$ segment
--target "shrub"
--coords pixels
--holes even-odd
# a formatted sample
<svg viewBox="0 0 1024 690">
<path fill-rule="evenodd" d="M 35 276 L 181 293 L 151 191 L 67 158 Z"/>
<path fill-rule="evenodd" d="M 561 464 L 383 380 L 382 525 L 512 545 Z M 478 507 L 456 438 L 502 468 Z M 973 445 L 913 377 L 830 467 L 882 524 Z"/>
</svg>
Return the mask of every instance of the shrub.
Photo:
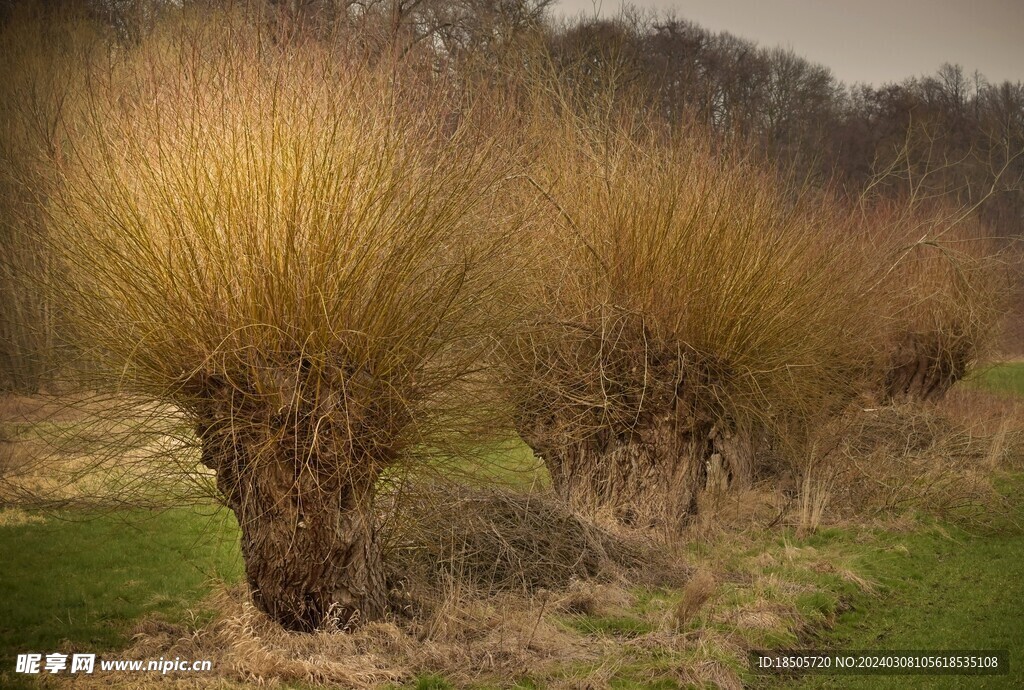
<svg viewBox="0 0 1024 690">
<path fill-rule="evenodd" d="M 406 79 L 398 68 L 362 66 L 313 42 L 276 45 L 233 19 L 207 14 L 198 22 L 167 23 L 139 47 L 92 71 L 90 115 L 73 130 L 74 149 L 51 213 L 62 279 L 55 287 L 68 307 L 74 334 L 99 360 L 100 384 L 176 405 L 192 424 L 202 448 L 201 462 L 216 473 L 217 486 L 240 523 L 247 577 L 256 606 L 289 629 L 310 630 L 331 621 L 344 626 L 382 614 L 386 595 L 373 509 L 376 483 L 385 471 L 429 456 L 463 429 L 486 428 L 488 415 L 477 397 L 458 387 L 479 389 L 479 360 L 503 318 L 499 296 L 510 269 L 493 195 L 506 170 L 491 141 L 475 133 L 444 89 Z"/>
<path fill-rule="evenodd" d="M 529 186 L 551 202 L 550 233 L 540 241 L 547 255 L 537 264 L 528 301 L 536 307 L 531 324 L 507 344 L 507 375 L 520 435 L 547 464 L 556 490 L 573 505 L 589 511 L 609 511 L 625 522 L 676 527 L 694 510 L 710 464 L 721 465 L 734 482 L 749 482 L 755 470 L 754 445 L 765 441 L 795 458 L 813 425 L 852 398 L 869 356 L 871 334 L 862 327 L 870 303 L 865 288 L 869 256 L 854 245 L 846 217 L 826 199 L 789 195 L 774 177 L 747 158 L 715 147 L 699 130 L 669 134 L 635 118 L 578 119 L 568 107 L 544 120 L 547 133 Z"/>
<path fill-rule="evenodd" d="M 865 217 L 870 224 L 869 241 L 880 249 L 879 277 L 874 282 L 886 315 L 881 327 L 885 334 L 883 355 L 875 386 L 889 400 L 926 400 L 942 397 L 991 347 L 998 335 L 1009 289 L 1008 273 L 1002 256 L 986 229 L 965 210 L 911 202 L 878 203 Z"/>
</svg>

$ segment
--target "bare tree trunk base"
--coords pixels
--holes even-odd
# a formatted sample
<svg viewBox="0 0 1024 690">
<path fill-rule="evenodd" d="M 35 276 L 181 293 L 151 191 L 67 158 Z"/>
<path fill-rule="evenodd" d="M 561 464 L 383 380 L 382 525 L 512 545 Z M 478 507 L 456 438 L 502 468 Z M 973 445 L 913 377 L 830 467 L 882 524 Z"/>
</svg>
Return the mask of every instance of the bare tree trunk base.
<svg viewBox="0 0 1024 690">
<path fill-rule="evenodd" d="M 890 359 L 888 370 L 883 386 L 885 398 L 899 402 L 936 400 L 942 398 L 955 383 L 963 378 L 972 359 L 970 348 L 956 341 L 950 341 L 939 334 L 909 336 L 895 351 Z"/>
<path fill-rule="evenodd" d="M 314 471 L 315 459 L 295 459 L 278 446 L 264 445 L 257 449 L 226 432 L 214 433 L 207 429 L 203 439 L 203 463 L 217 471 L 217 486 L 238 519 L 246 575 L 254 605 L 288 630 L 307 632 L 322 629 L 343 629 L 384 616 L 387 594 L 379 546 L 376 540 L 372 477 L 325 475 Z"/>
<path fill-rule="evenodd" d="M 580 440 L 553 439 L 540 427 L 523 434 L 524 440 L 545 463 L 551 476 L 554 490 L 571 508 L 585 514 L 609 514 L 622 524 L 646 528 L 655 527 L 677 533 L 696 512 L 698 492 L 704 488 L 707 474 L 706 462 L 712 446 L 707 432 L 680 431 L 673 420 L 659 420 L 618 435 L 602 432 Z"/>
</svg>

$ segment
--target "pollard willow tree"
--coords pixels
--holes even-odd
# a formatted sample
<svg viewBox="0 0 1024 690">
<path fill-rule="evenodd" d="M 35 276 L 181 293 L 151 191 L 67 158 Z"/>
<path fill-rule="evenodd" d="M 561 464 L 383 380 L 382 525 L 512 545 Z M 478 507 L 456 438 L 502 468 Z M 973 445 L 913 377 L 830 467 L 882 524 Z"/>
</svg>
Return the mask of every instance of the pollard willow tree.
<svg viewBox="0 0 1024 690">
<path fill-rule="evenodd" d="M 885 334 L 882 365 L 875 377 L 877 391 L 883 399 L 893 401 L 924 401 L 938 399 L 967 374 L 971 367 L 989 353 L 1000 331 L 1011 289 L 1008 252 L 1000 251 L 987 228 L 966 208 L 958 208 L 948 203 L 924 202 L 912 199 L 873 202 L 864 215 L 867 239 L 879 247 L 882 258 L 874 285 L 883 306 L 881 329 Z"/>
<path fill-rule="evenodd" d="M 256 606 L 288 629 L 304 631 L 374 619 L 385 612 L 387 595 L 375 527 L 375 488 L 382 475 L 437 450 L 463 425 L 474 425 L 480 401 L 457 390 L 471 379 L 498 319 L 501 286 L 510 264 L 497 230 L 495 190 L 505 172 L 489 141 L 453 114 L 452 99 L 422 83 L 404 84 L 400 69 L 362 67 L 314 44 L 270 46 L 251 30 L 207 21 L 205 28 L 168 29 L 93 75 L 90 120 L 76 124 L 71 161 L 62 171 L 62 194 L 52 202 L 53 244 L 63 266 L 61 289 L 78 341 L 90 345 L 106 384 L 150 400 L 173 403 L 194 428 L 204 466 L 213 471 L 220 494 L 238 518 L 247 579 Z"/>
<path fill-rule="evenodd" d="M 824 200 L 788 195 L 773 176 L 744 157 L 712 147 L 699 130 L 675 134 L 634 119 L 576 117 L 566 107 L 541 136 L 556 136 L 559 142 L 543 147 L 526 192 L 547 197 L 551 211 L 546 259 L 537 262 L 528 302 L 535 307 L 532 323 L 507 340 L 505 368 L 518 431 L 549 469 L 555 489 L 573 508 L 612 515 L 622 522 L 676 531 L 698 508 L 698 496 L 708 483 L 744 485 L 759 471 L 755 445 L 767 440 L 779 455 L 804 453 L 815 424 L 852 399 L 868 359 L 865 283 L 868 258 L 844 237 L 842 213 Z"/>
</svg>

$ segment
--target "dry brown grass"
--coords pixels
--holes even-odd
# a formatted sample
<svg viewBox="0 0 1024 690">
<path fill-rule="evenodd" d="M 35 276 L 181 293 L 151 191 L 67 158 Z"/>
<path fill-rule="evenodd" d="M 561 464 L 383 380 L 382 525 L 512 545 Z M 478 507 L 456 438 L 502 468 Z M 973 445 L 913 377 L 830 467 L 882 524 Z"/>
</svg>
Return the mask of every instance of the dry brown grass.
<svg viewBox="0 0 1024 690">
<path fill-rule="evenodd" d="M 679 602 L 674 612 L 676 625 L 682 628 L 686 627 L 705 605 L 714 594 L 718 585 L 713 574 L 706 570 L 699 570 L 684 586 Z"/>
<path fill-rule="evenodd" d="M 1010 431 L 1021 428 L 1024 424 L 1024 399 L 1012 394 L 994 393 L 964 386 L 956 386 L 951 392 L 935 405 L 935 409 L 948 418 L 957 420 L 977 435 L 981 436 L 995 433 L 1006 424 Z"/>
<path fill-rule="evenodd" d="M 18 526 L 28 524 L 38 524 L 46 522 L 46 518 L 37 514 L 29 513 L 19 508 L 0 508 L 0 527 Z"/>
<path fill-rule="evenodd" d="M 798 533 L 803 536 L 814 533 L 821 523 L 831 494 L 834 478 L 827 476 L 816 476 L 813 466 L 808 466 L 805 470 L 799 494 L 799 510 Z"/>
<path fill-rule="evenodd" d="M 920 512 L 978 528 L 1004 524 L 1009 514 L 1005 503 L 993 483 L 1002 470 L 1020 466 L 1024 453 L 1024 424 L 1014 410 L 1019 404 L 990 394 L 956 390 L 940 407 L 900 404 L 878 407 L 853 407 L 831 433 L 839 434 L 829 456 L 821 461 L 821 471 L 830 473 L 829 506 L 823 514 L 828 519 L 858 520 L 876 516 L 898 518 L 907 513 Z M 966 409 L 964 397 L 977 401 Z"/>
<path fill-rule="evenodd" d="M 542 590 L 562 590 L 577 581 L 598 577 L 627 576 L 634 582 L 649 580 L 654 572 L 661 579 L 680 577 L 686 572 L 682 566 L 676 573 L 664 549 L 642 534 L 620 529 L 613 523 L 602 525 L 573 513 L 548 490 L 526 491 L 435 482 L 423 485 L 404 487 L 388 532 L 387 558 L 394 586 L 400 586 L 413 601 L 430 606 L 451 582 L 458 581 L 478 592 L 496 594 L 509 592 L 530 595 Z"/>
<path fill-rule="evenodd" d="M 272 687 L 298 682 L 316 686 L 366 688 L 410 681 L 421 675 L 439 675 L 457 687 L 510 683 L 525 676 L 551 688 L 606 687 L 616 674 L 643 661 L 671 656 L 677 660 L 669 666 L 656 664 L 630 672 L 637 681 L 674 678 L 681 682 L 718 687 L 742 687 L 735 672 L 716 658 L 725 652 L 744 653 L 737 640 L 710 632 L 698 636 L 656 631 L 629 638 L 583 635 L 562 623 L 551 599 L 544 597 L 451 595 L 447 608 L 416 624 L 391 621 L 368 624 L 348 635 L 325 631 L 302 635 L 285 632 L 253 608 L 237 590 L 223 590 L 207 603 L 217 610 L 215 621 L 203 626 L 146 620 L 137 627 L 133 644 L 118 654 L 126 658 L 166 658 L 211 659 L 215 672 L 176 680 L 183 687 L 205 688 L 255 684 Z M 103 686 L 110 680 L 97 677 L 81 680 L 85 687 Z M 139 678 L 138 687 L 155 687 L 161 679 Z"/>
<path fill-rule="evenodd" d="M 206 681 L 212 684 L 220 680 L 274 685 L 299 681 L 313 684 L 363 688 L 410 680 L 420 673 L 440 673 L 459 686 L 488 679 L 512 679 L 527 670 L 539 674 L 559 663 L 588 660 L 594 656 L 544 616 L 544 602 L 516 597 L 484 598 L 451 594 L 447 607 L 415 627 L 388 622 L 368 624 L 347 636 L 328 631 L 304 635 L 284 632 L 246 602 L 243 592 L 226 590 L 212 602 L 219 615 L 213 624 L 196 630 L 153 622 L 139 626 L 135 643 L 123 654 L 143 658 L 160 657 L 211 658 L 219 678 Z"/>
</svg>

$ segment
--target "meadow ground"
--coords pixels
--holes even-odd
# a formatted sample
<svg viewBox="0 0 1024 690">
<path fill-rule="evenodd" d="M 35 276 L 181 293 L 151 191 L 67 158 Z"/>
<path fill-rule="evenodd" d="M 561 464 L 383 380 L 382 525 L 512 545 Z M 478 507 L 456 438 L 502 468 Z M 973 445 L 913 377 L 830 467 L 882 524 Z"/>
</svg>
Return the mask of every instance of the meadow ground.
<svg viewBox="0 0 1024 690">
<path fill-rule="evenodd" d="M 939 517 L 907 513 L 852 520 L 840 518 L 813 531 L 758 515 L 738 530 L 703 524 L 678 556 L 688 564 L 689 584 L 676 587 L 613 582 L 572 584 L 554 604 L 535 596 L 525 601 L 529 641 L 516 643 L 524 661 L 540 657 L 534 648 L 553 647 L 545 663 L 516 674 L 473 679 L 437 661 L 408 654 L 390 683 L 399 687 L 436 688 L 466 685 L 669 688 L 698 683 L 723 686 L 786 687 L 1024 687 L 1024 531 L 1024 474 L 1007 469 L 996 483 L 1002 508 L 992 520 L 962 520 L 955 505 Z M 190 508 L 33 510 L 9 505 L 0 515 L 0 686 L 36 687 L 37 679 L 13 673 L 18 652 L 85 651 L 126 659 L 155 648 L 138 645 L 157 629 L 198 640 L 195 649 L 215 649 L 222 639 L 206 632 L 217 618 L 245 618 L 231 601 L 243 573 L 233 515 L 211 505 Z M 748 648 L 800 648 L 848 649 L 1006 649 L 1010 651 L 1011 675 L 990 677 L 824 676 L 782 679 L 751 674 L 745 661 Z M 967 386 L 1024 394 L 1024 364 L 1014 363 L 980 371 Z M 220 660 L 234 671 L 210 680 L 210 687 L 233 687 L 243 681 L 246 660 L 233 651 Z M 282 687 L 316 687 L 316 674 L 301 671 L 264 677 Z M 537 476 L 504 470 L 498 478 L 519 486 Z M 705 592 L 692 585 L 706 575 Z M 562 645 L 565 661 L 553 661 Z M 8 438 L 26 430 L 7 429 Z M 529 465 L 524 455 L 512 464 Z M 247 644 L 261 638 L 258 628 Z"/>
<path fill-rule="evenodd" d="M 966 688 L 1011 688 L 1024 686 L 1024 625 L 1024 537 L 1018 525 L 1024 522 L 1024 480 L 1019 477 L 1005 487 L 1007 496 L 1017 507 L 1016 523 L 991 533 L 977 534 L 939 523 L 907 533 L 887 532 L 878 535 L 877 548 L 862 553 L 860 574 L 880 584 L 878 596 L 857 598 L 849 603 L 850 608 L 836 618 L 833 627 L 809 640 L 806 647 L 855 650 L 1009 650 L 1011 672 L 1005 676 L 834 676 L 805 677 L 797 686 L 787 681 L 781 685 L 805 688 L 901 688 L 905 687 Z M 852 533 L 839 538 L 848 541 L 856 538 Z"/>
<path fill-rule="evenodd" d="M 980 369 L 965 384 L 980 388 L 994 391 L 1024 395 L 1024 361 L 1017 360 Z"/>
</svg>

